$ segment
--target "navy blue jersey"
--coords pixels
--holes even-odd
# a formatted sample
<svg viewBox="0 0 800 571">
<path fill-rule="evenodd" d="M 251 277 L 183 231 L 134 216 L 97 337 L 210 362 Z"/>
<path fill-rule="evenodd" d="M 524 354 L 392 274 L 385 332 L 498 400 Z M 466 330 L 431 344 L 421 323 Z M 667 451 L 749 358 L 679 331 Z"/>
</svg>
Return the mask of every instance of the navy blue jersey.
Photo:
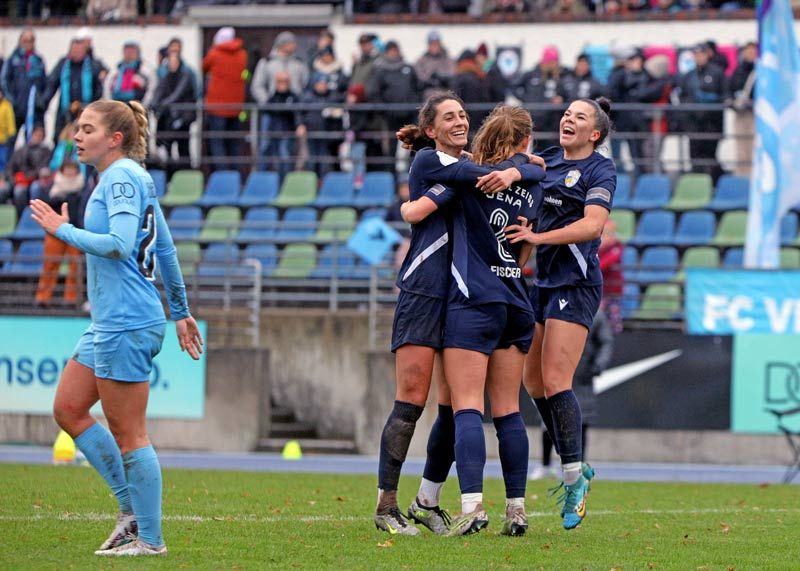
<svg viewBox="0 0 800 571">
<path fill-rule="evenodd" d="M 445 153 L 428 148 L 417 151 L 409 172 L 409 191 L 411 200 L 417 200 L 430 191 L 428 195 L 440 208 L 417 224 L 413 225 L 409 250 L 399 271 L 396 286 L 405 291 L 442 299 L 447 298 L 450 255 L 450 236 L 452 228 L 452 210 L 460 208 L 458 201 L 452 201 L 447 188 L 443 185 L 461 184 L 474 187 L 478 177 L 488 174 L 497 168 L 481 166 L 467 160 L 455 158 Z M 535 176 L 532 171 L 539 168 L 527 164 L 519 167 L 525 180 L 532 180 Z M 508 164 L 506 168 L 516 164 Z"/>
<path fill-rule="evenodd" d="M 525 184 L 516 184 L 504 191 L 489 195 L 476 190 L 468 185 L 454 184 L 453 188 L 439 194 L 439 198 L 451 199 L 458 197 L 461 208 L 453 211 L 453 238 L 450 288 L 448 295 L 448 307 L 466 307 L 494 303 L 506 303 L 530 310 L 527 290 L 518 261 L 521 245 L 510 245 L 507 241 L 504 230 L 506 226 L 517 223 L 518 215 L 530 220 L 534 217 L 539 196 L 541 192 L 538 182 L 545 177 L 544 170 L 534 165 L 528 165 L 524 168 Z M 513 159 L 497 165 L 499 170 L 527 162 L 527 155 L 516 155 Z M 438 190 L 434 187 L 426 195 L 431 199 Z"/>
<path fill-rule="evenodd" d="M 542 184 L 542 196 L 538 211 L 537 233 L 563 228 L 583 218 L 585 205 L 598 205 L 611 210 L 616 184 L 616 170 L 613 161 L 596 152 L 582 160 L 567 160 L 563 158 L 563 149 L 559 147 L 550 147 L 540 154 L 547 164 L 546 176 Z M 535 284 L 541 287 L 557 287 L 565 285 L 590 286 L 603 284 L 599 265 L 598 250 L 600 242 L 598 238 L 584 243 L 557 245 L 541 245 L 537 247 L 537 272 Z"/>
</svg>

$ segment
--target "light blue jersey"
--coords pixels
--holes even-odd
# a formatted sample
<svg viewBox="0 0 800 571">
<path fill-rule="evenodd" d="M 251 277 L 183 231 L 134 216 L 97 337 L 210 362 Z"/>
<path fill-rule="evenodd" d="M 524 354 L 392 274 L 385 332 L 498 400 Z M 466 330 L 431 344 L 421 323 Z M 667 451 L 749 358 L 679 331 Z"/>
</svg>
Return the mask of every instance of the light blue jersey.
<svg viewBox="0 0 800 571">
<path fill-rule="evenodd" d="M 140 329 L 165 322 L 165 316 L 158 291 L 154 282 L 158 264 L 165 286 L 172 319 L 182 319 L 189 315 L 184 286 L 177 262 L 176 252 L 163 214 L 157 201 L 154 183 L 145 169 L 131 159 L 118 159 L 104 171 L 87 204 L 83 232 L 66 223 L 59 228 L 55 235 L 86 253 L 87 267 L 87 290 L 94 331 L 114 332 Z"/>
</svg>

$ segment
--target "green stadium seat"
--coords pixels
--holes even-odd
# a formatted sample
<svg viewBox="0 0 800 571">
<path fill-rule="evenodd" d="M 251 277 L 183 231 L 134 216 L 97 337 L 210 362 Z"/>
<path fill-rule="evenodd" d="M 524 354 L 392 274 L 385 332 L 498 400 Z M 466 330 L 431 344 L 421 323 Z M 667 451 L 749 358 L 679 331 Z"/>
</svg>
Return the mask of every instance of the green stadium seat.
<svg viewBox="0 0 800 571">
<path fill-rule="evenodd" d="M 672 198 L 666 206 L 667 209 L 682 211 L 687 210 L 691 210 L 704 209 L 711 203 L 713 191 L 713 185 L 712 178 L 707 174 L 699 174 L 695 173 L 682 175 L 676 185 Z"/>
<path fill-rule="evenodd" d="M 295 171 L 287 174 L 284 180 L 279 193 L 272 205 L 280 207 L 304 206 L 312 204 L 316 199 L 318 184 L 317 173 L 309 171 Z"/>
<path fill-rule="evenodd" d="M 610 219 L 616 223 L 617 227 L 617 236 L 620 241 L 627 242 L 634 236 L 636 225 L 636 217 L 634 211 L 622 209 L 620 210 L 612 210 L 610 214 Z"/>
<path fill-rule="evenodd" d="M 304 279 L 309 277 L 315 269 L 317 262 L 317 253 L 316 248 L 313 244 L 301 243 L 293 243 L 287 245 L 283 250 L 277 267 L 272 275 L 273 277 L 286 278 Z"/>
<path fill-rule="evenodd" d="M 688 268 L 716 268 L 720 267 L 720 254 L 718 249 L 714 247 L 700 246 L 688 248 L 684 253 L 681 262 L 681 270 L 673 277 L 672 281 L 681 282 L 685 281 L 685 270 Z"/>
<path fill-rule="evenodd" d="M 185 276 L 192 276 L 196 274 L 197 270 L 197 265 L 201 259 L 201 252 L 200 245 L 195 242 L 179 242 L 175 244 L 182 273 Z"/>
<path fill-rule="evenodd" d="M 716 234 L 710 243 L 717 246 L 742 246 L 745 240 L 747 221 L 747 211 L 728 211 L 723 214 L 718 226 Z"/>
<path fill-rule="evenodd" d="M 356 223 L 357 213 L 355 209 L 348 207 L 335 207 L 324 210 L 316 232 L 312 239 L 316 242 L 321 242 L 344 241 L 349 238 L 353 231 Z"/>
<path fill-rule="evenodd" d="M 232 238 L 238 234 L 241 215 L 239 208 L 231 206 L 217 206 L 210 209 L 203 225 L 199 238 L 202 241 L 212 242 L 215 241 L 224 241 Z"/>
<path fill-rule="evenodd" d="M 651 320 L 670 320 L 680 318 L 682 312 L 681 287 L 675 283 L 667 284 L 652 284 L 648 286 L 642 298 L 639 308 L 633 315 L 634 319 Z"/>
<path fill-rule="evenodd" d="M 780 251 L 780 267 L 783 269 L 800 269 L 800 249 L 788 247 L 783 247 Z"/>
<path fill-rule="evenodd" d="M 9 237 L 14 231 L 17 224 L 17 219 L 16 208 L 10 204 L 0 204 L 0 237 Z"/>
<path fill-rule="evenodd" d="M 204 188 L 204 178 L 202 172 L 195 170 L 179 170 L 174 173 L 169 182 L 166 194 L 160 200 L 161 204 L 169 207 L 193 204 L 201 198 Z"/>
</svg>

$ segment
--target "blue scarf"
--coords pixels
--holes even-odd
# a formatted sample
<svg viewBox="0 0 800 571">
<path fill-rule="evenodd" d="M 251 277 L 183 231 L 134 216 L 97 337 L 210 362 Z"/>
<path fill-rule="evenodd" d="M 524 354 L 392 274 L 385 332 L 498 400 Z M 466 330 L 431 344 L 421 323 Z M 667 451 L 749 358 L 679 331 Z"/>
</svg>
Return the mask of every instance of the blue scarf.
<svg viewBox="0 0 800 571">
<path fill-rule="evenodd" d="M 61 113 L 68 114 L 71 101 L 71 60 L 66 59 L 62 67 L 60 81 L 60 89 L 61 93 L 60 110 Z M 92 74 L 92 61 L 90 57 L 85 57 L 82 62 L 81 75 L 81 103 L 85 105 L 92 101 L 92 83 L 93 79 Z"/>
<path fill-rule="evenodd" d="M 132 85 L 132 76 L 138 72 L 141 63 L 138 59 L 130 63 L 121 62 L 118 66 L 118 72 L 112 94 L 112 99 L 120 101 L 128 102 L 137 98 L 137 91 Z"/>
</svg>

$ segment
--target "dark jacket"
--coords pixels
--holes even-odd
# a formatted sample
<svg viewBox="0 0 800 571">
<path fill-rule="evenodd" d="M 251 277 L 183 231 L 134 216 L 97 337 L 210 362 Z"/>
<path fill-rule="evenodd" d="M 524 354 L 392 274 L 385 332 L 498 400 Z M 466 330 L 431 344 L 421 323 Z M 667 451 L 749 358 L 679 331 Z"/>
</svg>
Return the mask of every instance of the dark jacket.
<svg viewBox="0 0 800 571">
<path fill-rule="evenodd" d="M 60 94 L 62 72 L 65 65 L 70 65 L 69 102 L 80 101 L 83 106 L 102 98 L 103 85 L 99 75 L 105 70 L 101 63 L 87 55 L 91 80 L 90 93 L 83 94 L 82 74 L 84 61 L 76 62 L 67 57 L 61 58 L 48 77 L 45 90 L 40 100 L 43 108 L 47 108 L 52 98 L 59 92 L 58 114 L 65 115 L 69 113 L 69 104 L 65 109 L 62 104 L 63 98 Z"/>
<path fill-rule="evenodd" d="M 514 95 L 524 103 L 551 103 L 552 98 L 559 96 L 558 87 L 561 79 L 569 73 L 567 69 L 562 67 L 557 75 L 544 74 L 539 65 L 527 72 L 518 79 L 513 88 Z M 548 111 L 534 110 L 532 113 L 535 118 L 537 131 L 546 131 L 550 132 L 557 131 L 559 127 L 559 121 L 562 113 L 556 110 Z"/>
<path fill-rule="evenodd" d="M 573 72 L 569 72 L 562 76 L 558 83 L 557 92 L 563 98 L 565 102 L 570 102 L 577 99 L 595 99 L 604 94 L 604 86 L 590 73 L 583 76 L 578 76 Z"/>
<path fill-rule="evenodd" d="M 268 111 L 269 117 L 269 131 L 294 131 L 299 123 L 298 118 L 298 112 L 291 110 L 291 103 L 298 103 L 300 98 L 291 91 L 285 92 L 275 92 L 267 101 L 268 104 L 284 104 L 290 107 L 290 109 L 285 111 L 278 111 L 272 110 Z"/>
<path fill-rule="evenodd" d="M 194 83 L 194 74 L 182 63 L 177 70 L 173 72 L 168 71 L 159 82 L 154 93 L 152 101 L 152 107 L 160 120 L 163 116 L 172 131 L 186 128 L 196 119 L 196 111 L 191 109 L 179 110 L 171 108 L 174 103 L 195 103 L 197 96 Z"/>
<path fill-rule="evenodd" d="M 6 166 L 6 171 L 9 180 L 13 181 L 15 173 L 20 172 L 24 173 L 26 178 L 31 179 L 35 178 L 38 174 L 40 168 L 48 166 L 50 161 L 51 153 L 50 147 L 43 143 L 35 146 L 29 144 L 18 148 L 13 153 Z"/>
<path fill-rule="evenodd" d="M 297 119 L 300 124 L 304 124 L 308 131 L 342 131 L 342 113 L 336 113 L 337 108 L 341 109 L 342 98 L 339 92 L 329 91 L 325 94 L 318 93 L 312 89 L 305 92 L 301 99 L 301 103 L 316 104 L 331 104 L 332 107 L 319 110 L 306 110 L 297 112 Z"/>
<path fill-rule="evenodd" d="M 615 74 L 613 84 L 609 80 L 608 91 L 611 100 L 617 103 L 652 103 L 658 101 L 664 94 L 665 80 L 657 80 L 651 77 L 645 70 L 635 71 L 624 70 L 623 72 Z M 645 131 L 649 125 L 649 118 L 647 114 L 641 111 L 618 111 L 614 113 L 615 128 L 620 132 Z"/>
<path fill-rule="evenodd" d="M 728 95 L 728 82 L 723 69 L 710 61 L 704 67 L 698 67 L 680 77 L 678 96 L 681 103 L 723 103 Z M 723 127 L 723 111 L 695 111 L 684 114 L 687 122 L 686 126 L 689 131 L 714 131 L 721 132 Z"/>
<path fill-rule="evenodd" d="M 0 76 L 0 83 L 7 99 L 12 103 L 18 124 L 24 121 L 27 111 L 29 94 L 32 87 L 36 87 L 37 92 L 41 95 L 45 88 L 47 79 L 45 63 L 42 57 L 35 52 L 27 54 L 20 48 L 16 48 L 4 62 Z"/>
<path fill-rule="evenodd" d="M 471 103 L 486 104 L 492 103 L 490 84 L 484 72 L 474 60 L 463 60 L 457 64 L 456 73 L 453 78 L 451 85 L 454 92 L 459 95 L 466 105 L 470 116 L 470 130 L 474 132 L 478 129 L 484 118 L 490 111 L 489 109 L 483 110 L 476 109 L 470 105 Z"/>
<path fill-rule="evenodd" d="M 413 66 L 398 58 L 393 60 L 380 58 L 376 63 L 371 77 L 367 85 L 367 101 L 378 103 L 403 104 L 413 104 L 419 101 L 421 90 L 418 84 L 417 76 Z M 414 110 L 388 110 L 383 113 L 391 130 L 396 129 L 414 121 Z"/>
<path fill-rule="evenodd" d="M 733 100 L 734 107 L 739 111 L 752 109 L 755 87 L 755 82 L 751 82 L 748 86 L 748 80 L 751 74 L 755 73 L 755 66 L 754 62 L 741 61 L 736 68 L 729 80 L 730 94 Z"/>
</svg>

